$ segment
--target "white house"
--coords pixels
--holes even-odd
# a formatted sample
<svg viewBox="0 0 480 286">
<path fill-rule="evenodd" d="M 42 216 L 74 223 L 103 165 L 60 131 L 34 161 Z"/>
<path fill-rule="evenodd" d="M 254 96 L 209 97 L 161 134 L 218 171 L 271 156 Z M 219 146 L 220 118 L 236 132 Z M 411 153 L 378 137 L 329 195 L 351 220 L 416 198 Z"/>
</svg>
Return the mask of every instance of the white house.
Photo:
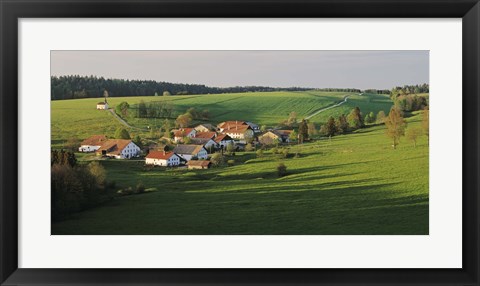
<svg viewBox="0 0 480 286">
<path fill-rule="evenodd" d="M 179 166 L 182 160 L 178 155 L 171 151 L 170 152 L 160 151 L 150 151 L 148 155 L 145 158 L 145 164 L 149 165 L 164 166 Z"/>
<path fill-rule="evenodd" d="M 175 130 L 174 133 L 174 142 L 179 143 L 177 142 L 182 142 L 183 138 L 188 137 L 192 138 L 193 136 L 194 138 L 197 132 L 194 128 L 180 128 L 182 129 Z"/>
<path fill-rule="evenodd" d="M 100 148 L 96 151 L 98 155 L 119 159 L 127 159 L 140 156 L 141 149 L 134 143 L 130 140 L 122 139 L 109 139 L 102 144 Z"/>
<path fill-rule="evenodd" d="M 202 146 L 200 145 L 196 145 L 184 144 L 182 145 L 178 145 L 174 148 L 173 152 L 175 153 L 182 158 L 187 161 L 189 161 L 193 158 L 202 159 L 207 159 L 208 157 L 208 153 L 206 149 Z"/>
<path fill-rule="evenodd" d="M 217 144 L 214 140 L 207 138 L 201 138 L 195 137 L 190 139 L 191 140 L 191 144 L 204 146 L 203 147 L 207 150 L 211 150 L 212 148 L 216 149 L 217 148 Z"/>
<path fill-rule="evenodd" d="M 93 152 L 99 149 L 103 143 L 108 139 L 105 135 L 94 135 L 82 141 L 79 148 L 79 152 Z"/>
<path fill-rule="evenodd" d="M 96 109 L 99 110 L 108 110 L 109 107 L 107 102 L 106 97 L 104 101 L 105 102 L 98 102 L 97 105 Z"/>
<path fill-rule="evenodd" d="M 225 128 L 223 132 L 224 133 L 228 135 L 233 139 L 239 140 L 242 141 L 246 140 L 246 138 L 253 138 L 254 136 L 254 132 L 249 125 L 237 125 L 235 126 L 228 126 L 226 130 Z"/>
<path fill-rule="evenodd" d="M 218 136 L 213 140 L 217 143 L 218 148 L 220 148 L 224 149 L 229 144 L 235 144 L 235 142 L 229 135 L 225 134 L 222 134 Z"/>
</svg>

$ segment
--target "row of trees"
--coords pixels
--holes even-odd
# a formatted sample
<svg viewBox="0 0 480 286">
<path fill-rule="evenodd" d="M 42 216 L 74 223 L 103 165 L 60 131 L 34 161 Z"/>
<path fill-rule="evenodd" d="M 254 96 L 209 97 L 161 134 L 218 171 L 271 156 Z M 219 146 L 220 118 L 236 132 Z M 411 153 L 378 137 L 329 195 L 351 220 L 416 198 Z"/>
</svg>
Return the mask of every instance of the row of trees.
<svg viewBox="0 0 480 286">
<path fill-rule="evenodd" d="M 312 88 L 289 87 L 291 88 L 280 88 L 256 86 L 232 87 L 224 88 L 212 87 L 196 84 L 190 84 L 172 83 L 149 80 L 106 79 L 102 77 L 73 75 L 69 76 L 51 77 L 51 100 L 63 99 L 86 98 L 102 97 L 104 90 L 108 90 L 111 97 L 126 96 L 148 96 L 197 94 L 220 93 L 256 92 L 267 91 L 278 91 L 282 90 L 299 91 L 309 90 Z"/>
<path fill-rule="evenodd" d="M 417 138 L 422 135 L 429 137 L 429 112 L 428 108 L 425 108 L 422 114 L 422 121 L 421 128 L 416 127 L 408 128 L 406 131 L 407 124 L 403 116 L 403 112 L 397 107 L 395 106 L 391 108 L 388 116 L 385 120 L 386 130 L 386 134 L 392 141 L 392 146 L 395 150 L 399 142 L 401 137 L 406 136 L 408 140 L 412 141 L 414 144 L 416 148 Z"/>
<path fill-rule="evenodd" d="M 425 93 L 429 93 L 429 84 L 425 83 L 424 84 L 416 85 L 407 85 L 395 87 L 390 91 L 390 95 L 392 99 L 397 97 L 398 96 L 403 95 L 416 94 Z"/>
<path fill-rule="evenodd" d="M 92 162 L 85 165 L 78 165 L 75 158 L 75 155 L 71 152 L 52 150 L 51 155 L 51 216 L 52 220 L 58 220 L 69 214 L 83 210 L 97 205 L 112 199 L 115 194 L 115 184 L 112 182 L 107 182 L 105 169 L 97 162 Z"/>
<path fill-rule="evenodd" d="M 174 112 L 174 108 L 173 104 L 169 101 L 161 101 L 149 102 L 147 105 L 143 100 L 137 105 L 129 106 L 129 109 L 135 111 L 131 113 L 133 113 L 135 117 L 140 118 L 170 118 Z"/>
</svg>

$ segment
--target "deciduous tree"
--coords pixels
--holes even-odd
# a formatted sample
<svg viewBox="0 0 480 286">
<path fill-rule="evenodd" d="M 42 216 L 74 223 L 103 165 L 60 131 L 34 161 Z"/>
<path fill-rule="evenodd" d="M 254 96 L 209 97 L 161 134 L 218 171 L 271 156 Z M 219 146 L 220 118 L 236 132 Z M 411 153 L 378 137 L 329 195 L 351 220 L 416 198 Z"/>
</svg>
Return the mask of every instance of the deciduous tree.
<svg viewBox="0 0 480 286">
<path fill-rule="evenodd" d="M 396 107 L 392 107 L 390 111 L 388 116 L 385 121 L 386 129 L 386 135 L 392 139 L 393 143 L 392 147 L 396 150 L 396 147 L 399 143 L 400 138 L 405 135 L 406 122 L 403 117 L 401 111 Z"/>
</svg>

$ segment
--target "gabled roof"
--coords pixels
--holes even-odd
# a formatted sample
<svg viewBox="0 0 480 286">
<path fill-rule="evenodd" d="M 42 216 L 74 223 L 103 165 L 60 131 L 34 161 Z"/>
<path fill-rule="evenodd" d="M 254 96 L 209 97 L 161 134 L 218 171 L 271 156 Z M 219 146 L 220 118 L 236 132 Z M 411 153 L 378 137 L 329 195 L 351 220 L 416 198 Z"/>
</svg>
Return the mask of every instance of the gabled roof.
<svg viewBox="0 0 480 286">
<path fill-rule="evenodd" d="M 98 102 L 97 105 L 104 105 L 107 103 L 105 102 Z"/>
<path fill-rule="evenodd" d="M 128 145 L 132 142 L 132 140 L 124 139 L 108 139 L 107 141 L 103 142 L 103 143 L 97 151 L 98 152 L 106 151 L 106 153 L 119 155 L 122 151 Z"/>
<path fill-rule="evenodd" d="M 107 140 L 107 137 L 104 135 L 94 135 L 88 138 L 87 138 L 81 142 L 81 145 L 99 146 L 100 146 L 104 143 L 103 142 Z"/>
<path fill-rule="evenodd" d="M 240 125 L 232 126 L 228 125 L 223 131 L 223 132 L 228 133 L 234 133 L 241 134 L 245 133 L 248 129 L 252 130 L 252 128 L 248 125 Z"/>
<path fill-rule="evenodd" d="M 187 162 L 188 167 L 189 166 L 193 166 L 208 167 L 211 163 L 210 161 L 206 160 L 191 160 Z"/>
<path fill-rule="evenodd" d="M 179 154 L 194 155 L 198 154 L 202 149 L 206 150 L 205 149 L 202 145 L 182 144 L 181 145 L 177 145 L 174 149 L 173 152 Z"/>
<path fill-rule="evenodd" d="M 216 132 L 197 132 L 195 136 L 195 138 L 205 138 L 212 139 L 217 136 Z"/>
<path fill-rule="evenodd" d="M 229 140 L 227 141 L 233 140 L 229 135 L 225 134 L 222 134 L 218 135 L 215 139 L 214 137 L 214 141 L 218 143 L 222 141 L 226 141 Z"/>
<path fill-rule="evenodd" d="M 191 133 L 194 129 L 195 128 L 182 128 L 174 131 L 174 136 L 177 137 L 184 137 Z"/>
<path fill-rule="evenodd" d="M 213 141 L 212 139 L 208 138 L 202 138 L 194 137 L 190 139 L 191 143 L 197 145 L 204 145 L 208 143 L 209 141 Z"/>
<path fill-rule="evenodd" d="M 215 128 L 212 124 L 206 123 L 202 123 L 204 124 L 201 124 L 195 127 L 195 129 L 200 128 L 198 127 L 203 127 L 210 130 L 215 130 Z"/>
<path fill-rule="evenodd" d="M 288 136 L 294 131 L 292 130 L 273 130 L 274 133 L 280 136 Z"/>
<path fill-rule="evenodd" d="M 248 124 L 244 121 L 241 121 L 237 120 L 235 121 L 227 121 L 219 123 L 218 126 L 220 128 L 225 128 L 229 126 L 246 125 Z"/>
<path fill-rule="evenodd" d="M 171 151 L 170 152 L 158 151 L 150 151 L 146 158 L 151 159 L 156 159 L 167 160 L 174 155 L 175 155 L 175 153 Z"/>
</svg>

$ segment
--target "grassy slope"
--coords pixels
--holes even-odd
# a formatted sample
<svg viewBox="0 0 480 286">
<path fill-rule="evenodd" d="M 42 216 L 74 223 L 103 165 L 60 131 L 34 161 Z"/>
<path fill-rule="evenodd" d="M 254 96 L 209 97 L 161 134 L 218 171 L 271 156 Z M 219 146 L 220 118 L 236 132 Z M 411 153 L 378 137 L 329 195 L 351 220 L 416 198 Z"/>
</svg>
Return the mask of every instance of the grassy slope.
<svg viewBox="0 0 480 286">
<path fill-rule="evenodd" d="M 316 123 L 325 123 L 331 115 L 337 118 L 341 113 L 348 115 L 353 108 L 359 107 L 362 112 L 364 116 L 368 113 L 373 111 L 376 116 L 381 109 L 387 114 L 388 114 L 392 105 L 393 104 L 388 95 L 374 94 L 365 94 L 361 95 L 355 94 L 348 98 L 347 102 L 336 108 L 328 110 L 317 115 L 310 119 Z"/>
<path fill-rule="evenodd" d="M 253 154 L 238 155 L 236 161 L 247 161 L 247 163 L 225 168 L 193 171 L 163 171 L 158 169 L 151 171 L 142 171 L 143 162 L 127 161 L 104 161 L 109 177 L 120 185 L 134 185 L 140 180 L 148 187 L 156 187 L 158 191 L 141 195 L 119 198 L 105 206 L 78 214 L 72 219 L 54 224 L 52 228 L 52 234 L 428 234 L 428 148 L 425 136 L 420 138 L 417 149 L 404 139 L 397 150 L 392 150 L 388 139 L 384 134 L 384 126 L 375 126 L 350 134 L 299 146 L 292 147 L 291 152 L 301 151 L 301 158 L 278 159 L 269 154 L 257 160 Z M 290 175 L 277 179 L 275 168 L 280 161 L 287 165 Z M 420 116 L 409 118 L 409 126 L 419 125 Z"/>
<path fill-rule="evenodd" d="M 340 100 L 348 93 L 332 92 L 313 92 L 278 92 L 202 95 L 159 97 L 117 97 L 108 99 L 110 106 L 113 107 L 121 102 L 126 101 L 130 104 L 135 104 L 143 100 L 147 103 L 150 101 L 165 100 L 171 101 L 174 105 L 176 114 L 184 113 L 189 107 L 194 107 L 200 110 L 207 109 L 211 112 L 211 122 L 216 123 L 227 120 L 249 120 L 258 124 L 275 125 L 282 120 L 286 119 L 291 111 L 297 111 L 299 118 Z M 123 127 L 109 112 L 94 109 L 99 98 L 88 99 L 51 101 L 51 109 L 52 143 L 53 147 L 61 147 L 62 143 L 69 137 L 76 136 L 82 139 L 94 134 L 105 134 L 112 137 L 117 127 Z M 141 119 L 126 119 L 131 125 L 142 128 L 147 126 L 160 125 L 163 120 Z M 139 131 L 129 130 L 134 134 Z"/>
</svg>

